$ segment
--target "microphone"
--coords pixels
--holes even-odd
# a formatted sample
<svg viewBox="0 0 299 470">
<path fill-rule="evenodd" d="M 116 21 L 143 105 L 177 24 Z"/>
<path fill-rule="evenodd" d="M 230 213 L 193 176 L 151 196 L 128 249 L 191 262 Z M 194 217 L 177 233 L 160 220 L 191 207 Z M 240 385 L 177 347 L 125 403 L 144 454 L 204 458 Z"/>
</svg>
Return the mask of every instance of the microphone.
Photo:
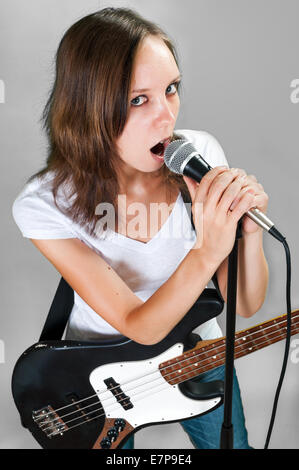
<svg viewBox="0 0 299 470">
<path fill-rule="evenodd" d="M 187 176 L 193 179 L 197 182 L 200 182 L 203 176 L 212 169 L 212 168 L 199 153 L 190 141 L 181 139 L 172 142 L 167 146 L 164 155 L 164 161 L 169 170 L 178 174 Z M 282 242 L 286 239 L 274 226 L 274 223 L 262 212 L 256 208 L 253 208 L 246 212 L 246 215 L 278 240 Z"/>
</svg>

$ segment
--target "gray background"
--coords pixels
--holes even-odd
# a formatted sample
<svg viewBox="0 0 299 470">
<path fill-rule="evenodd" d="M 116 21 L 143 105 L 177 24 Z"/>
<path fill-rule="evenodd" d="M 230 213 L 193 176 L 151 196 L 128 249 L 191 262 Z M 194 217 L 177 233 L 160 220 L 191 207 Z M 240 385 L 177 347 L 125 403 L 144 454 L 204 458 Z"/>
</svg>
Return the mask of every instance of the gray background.
<svg viewBox="0 0 299 470">
<path fill-rule="evenodd" d="M 2 272 L 1 293 L 2 307 L 0 337 L 5 348 L 5 360 L 1 362 L 0 448 L 40 448 L 28 432 L 21 427 L 18 414 L 11 397 L 10 382 L 13 367 L 19 355 L 37 339 L 57 286 L 60 276 L 50 264 L 19 231 L 12 218 L 11 207 L 27 178 L 41 167 L 46 157 L 46 141 L 39 122 L 40 116 L 53 80 L 53 60 L 59 42 L 66 29 L 80 17 L 106 6 L 129 6 L 162 26 L 174 40 L 178 48 L 183 76 L 182 107 L 176 128 L 202 129 L 212 133 L 220 142 L 231 166 L 244 168 L 248 174 L 255 174 L 270 197 L 268 215 L 287 237 L 292 256 L 292 309 L 298 308 L 299 303 L 297 263 L 299 259 L 297 240 L 298 170 L 298 130 L 299 104 L 291 100 L 291 82 L 299 76 L 298 50 L 299 30 L 298 26 L 299 10 L 298 0 L 164 0 L 113 1 L 109 2 L 90 0 L 2 0 L 0 7 L 0 79 L 5 83 L 5 102 L 0 104 L 1 134 L 1 203 L 2 224 L 1 237 L 2 257 L 1 268 Z M 284 351 L 284 341 L 236 361 L 242 393 L 250 442 L 255 448 L 263 448 Z M 299 448 L 299 363 L 290 359 L 280 399 L 270 448 Z M 250 319 L 237 318 L 237 330 L 256 324 L 286 312 L 285 287 L 286 273 L 284 248 L 276 241 L 265 233 L 264 244 L 270 271 L 270 281 L 266 300 L 260 311 Z M 178 424 L 145 428 L 136 434 L 136 448 L 193 448 Z M 226 318 L 223 312 L 219 321 L 224 327 Z M 291 351 L 294 356 L 296 343 L 293 338 Z"/>
</svg>

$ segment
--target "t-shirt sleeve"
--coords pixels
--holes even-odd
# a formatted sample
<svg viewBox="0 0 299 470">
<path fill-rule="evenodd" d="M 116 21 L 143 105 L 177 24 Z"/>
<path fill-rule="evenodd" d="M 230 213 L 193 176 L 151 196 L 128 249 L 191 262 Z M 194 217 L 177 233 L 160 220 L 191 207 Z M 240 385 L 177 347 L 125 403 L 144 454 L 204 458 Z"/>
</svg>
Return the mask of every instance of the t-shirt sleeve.
<svg viewBox="0 0 299 470">
<path fill-rule="evenodd" d="M 13 203 L 12 210 L 13 217 L 23 236 L 24 237 L 35 239 L 57 239 L 76 238 L 76 234 L 73 232 L 71 224 L 66 217 L 56 206 L 54 202 L 54 197 L 50 191 L 41 191 L 33 186 L 25 187 Z"/>
</svg>

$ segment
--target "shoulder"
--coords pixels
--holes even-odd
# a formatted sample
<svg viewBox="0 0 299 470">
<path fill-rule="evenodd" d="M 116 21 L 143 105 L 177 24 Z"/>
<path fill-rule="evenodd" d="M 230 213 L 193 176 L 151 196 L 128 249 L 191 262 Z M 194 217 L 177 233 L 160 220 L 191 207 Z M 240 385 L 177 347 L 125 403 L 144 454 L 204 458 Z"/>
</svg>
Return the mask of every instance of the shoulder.
<svg viewBox="0 0 299 470">
<path fill-rule="evenodd" d="M 54 197 L 52 193 L 52 187 L 51 183 L 52 179 L 52 174 L 47 174 L 41 177 L 36 177 L 30 181 L 26 183 L 14 201 L 13 206 L 13 215 L 23 209 L 34 209 L 40 205 L 44 206 L 46 205 L 51 206 L 54 202 Z"/>
<path fill-rule="evenodd" d="M 229 166 L 223 149 L 221 145 L 217 139 L 213 135 L 206 131 L 200 130 L 183 129 L 174 130 L 176 134 L 190 141 L 199 152 L 204 159 L 209 163 L 211 167 L 226 165 Z"/>
<path fill-rule="evenodd" d="M 41 177 L 36 177 L 25 185 L 14 201 L 12 208 L 12 214 L 15 221 L 22 233 L 24 237 L 33 238 L 68 238 L 73 236 L 66 216 L 62 210 L 67 208 L 66 202 L 65 191 L 61 189 L 57 195 L 57 201 L 59 208 L 55 203 L 54 196 L 52 190 L 52 186 L 53 174 L 49 172 L 45 175 Z"/>
</svg>

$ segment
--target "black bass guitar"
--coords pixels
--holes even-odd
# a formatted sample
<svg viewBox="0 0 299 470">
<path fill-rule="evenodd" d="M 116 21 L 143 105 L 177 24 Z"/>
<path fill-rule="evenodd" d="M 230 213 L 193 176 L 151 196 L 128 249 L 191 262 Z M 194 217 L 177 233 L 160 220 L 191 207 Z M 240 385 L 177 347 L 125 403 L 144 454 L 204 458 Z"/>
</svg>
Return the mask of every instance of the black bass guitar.
<svg viewBox="0 0 299 470">
<path fill-rule="evenodd" d="M 36 343 L 23 353 L 16 364 L 12 380 L 12 393 L 24 427 L 29 429 L 43 449 L 70 449 L 74 448 L 97 449 L 113 449 L 121 447 L 132 433 L 145 426 L 172 422 L 193 418 L 210 411 L 223 403 L 223 381 L 204 383 L 198 380 L 199 374 L 225 364 L 225 338 L 203 341 L 191 331 L 199 324 L 197 308 L 193 308 L 162 342 L 149 346 L 141 345 L 124 337 L 119 341 L 98 343 L 70 341 L 48 341 Z M 286 338 L 286 314 L 235 334 L 235 359 Z M 299 333 L 299 309 L 292 313 L 292 335 Z M 209 288 L 204 295 L 209 297 Z"/>
</svg>

